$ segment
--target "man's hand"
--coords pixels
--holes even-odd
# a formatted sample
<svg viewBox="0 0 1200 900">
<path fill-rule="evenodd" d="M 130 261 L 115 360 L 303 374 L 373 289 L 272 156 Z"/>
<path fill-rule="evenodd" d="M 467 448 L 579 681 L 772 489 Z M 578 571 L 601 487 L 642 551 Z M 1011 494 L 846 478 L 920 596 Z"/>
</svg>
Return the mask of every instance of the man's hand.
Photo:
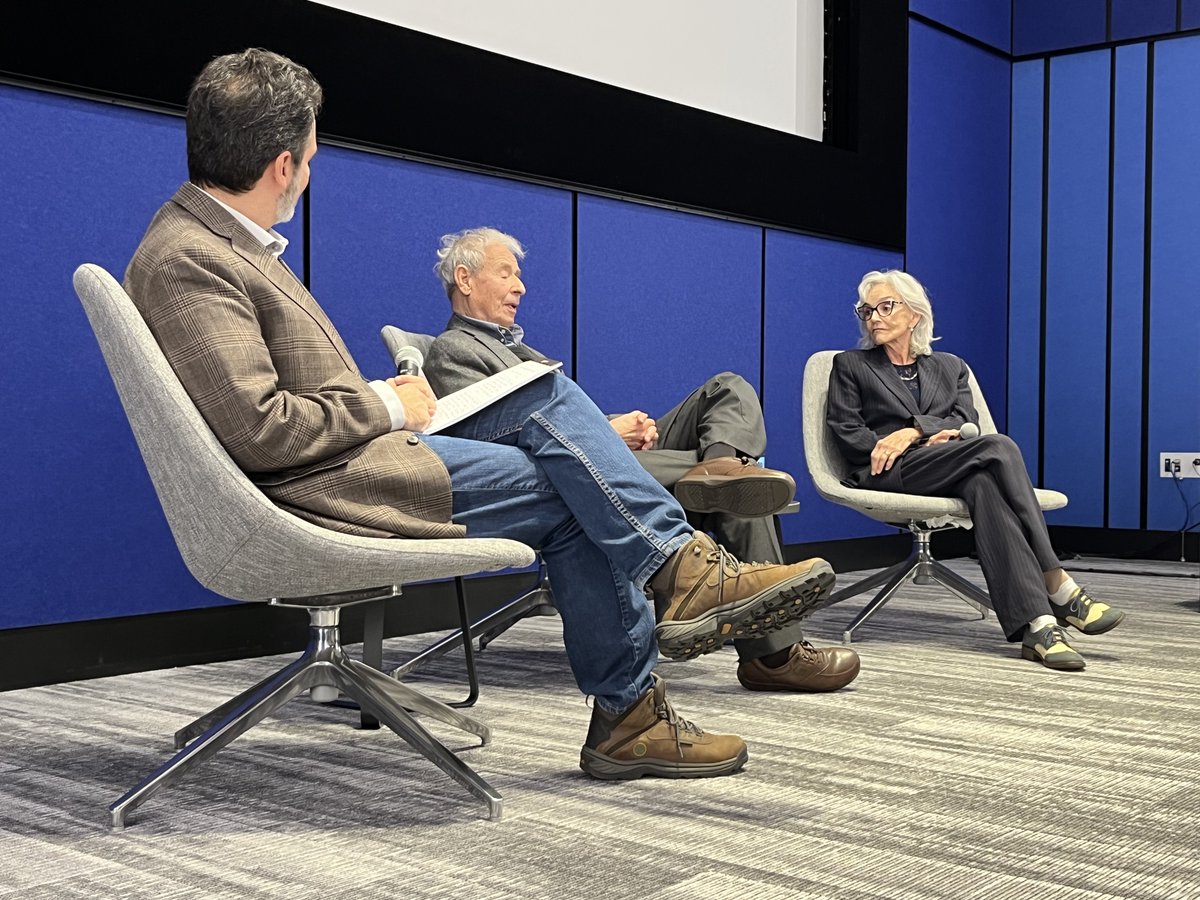
<svg viewBox="0 0 1200 900">
<path fill-rule="evenodd" d="M 895 462 L 916 441 L 921 437 L 921 432 L 915 428 L 909 427 L 899 430 L 879 440 L 871 453 L 871 474 L 874 476 L 891 469 Z"/>
<path fill-rule="evenodd" d="M 640 410 L 635 410 L 609 420 L 613 428 L 631 450 L 648 450 L 653 448 L 658 436 L 655 420 Z"/>
<path fill-rule="evenodd" d="M 387 383 L 392 387 L 405 408 L 406 416 L 405 429 L 415 432 L 421 432 L 428 426 L 436 410 L 436 398 L 429 384 L 423 377 L 410 375 L 402 375 L 386 379 Z"/>
<path fill-rule="evenodd" d="M 960 434 L 958 429 L 946 429 L 939 432 L 932 436 L 926 441 L 926 445 L 931 446 L 959 439 Z"/>
</svg>

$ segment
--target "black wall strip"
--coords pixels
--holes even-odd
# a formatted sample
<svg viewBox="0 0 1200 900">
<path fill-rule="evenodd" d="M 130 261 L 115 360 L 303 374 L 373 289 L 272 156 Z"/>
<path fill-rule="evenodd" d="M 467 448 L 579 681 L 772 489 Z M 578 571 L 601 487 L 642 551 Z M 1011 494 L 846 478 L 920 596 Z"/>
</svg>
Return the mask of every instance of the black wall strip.
<svg viewBox="0 0 1200 900">
<path fill-rule="evenodd" d="M 907 123 L 907 4 L 901 0 L 826 0 L 847 26 L 826 49 L 844 75 L 829 96 L 842 145 L 818 142 L 615 87 L 302 0 L 209 0 L 200 12 L 193 5 L 131 0 L 120 4 L 79 4 L 65 17 L 59 4 L 23 5 L 20 23 L 9 16 L 0 30 L 0 76 L 179 112 L 192 79 L 212 56 L 260 45 L 290 56 L 310 68 L 326 88 L 327 104 L 318 128 L 322 137 L 407 156 L 634 199 L 680 206 L 702 212 L 885 247 L 903 248 L 905 220 L 905 138 Z M 502 126 L 484 140 L 453 123 L 477 109 L 482 124 L 485 105 L 499 96 Z"/>
<path fill-rule="evenodd" d="M 1110 455 L 1112 386 L 1113 372 L 1113 260 L 1114 238 L 1114 207 L 1116 116 L 1116 72 L 1117 64 L 1116 47 L 1110 51 L 1110 78 L 1108 179 L 1106 301 L 1106 356 L 1104 442 L 1103 467 L 1103 526 L 1109 527 L 1110 489 Z M 1109 8 L 1111 17 L 1111 2 Z"/>
<path fill-rule="evenodd" d="M 1049 153 L 1050 137 L 1050 83 L 1051 71 L 1050 58 L 1044 59 L 1043 85 L 1043 110 L 1042 123 L 1043 131 L 1041 196 L 1041 249 L 1040 272 L 1039 359 L 1039 418 L 1037 464 L 1037 484 L 1044 484 L 1045 442 L 1046 371 L 1047 295 L 1048 266 L 1047 262 L 1048 236 Z"/>
<path fill-rule="evenodd" d="M 1150 469 L 1149 436 L 1150 376 L 1150 346 L 1152 213 L 1153 157 L 1155 42 L 1149 42 L 1147 51 L 1145 165 L 1144 226 L 1144 250 L 1142 336 L 1142 369 L 1141 373 L 1142 395 L 1141 422 L 1140 432 L 1142 449 L 1140 491 L 1140 527 L 1146 529 L 1148 521 L 1148 481 Z"/>
</svg>

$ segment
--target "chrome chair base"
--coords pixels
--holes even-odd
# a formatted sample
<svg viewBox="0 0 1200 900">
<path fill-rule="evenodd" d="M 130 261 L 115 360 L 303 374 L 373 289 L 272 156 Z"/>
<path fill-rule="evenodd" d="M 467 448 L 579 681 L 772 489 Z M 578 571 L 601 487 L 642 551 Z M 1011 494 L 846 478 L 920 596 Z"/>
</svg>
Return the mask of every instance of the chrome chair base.
<svg viewBox="0 0 1200 900">
<path fill-rule="evenodd" d="M 489 727 L 348 656 L 341 647 L 338 624 L 340 607 L 308 607 L 310 618 L 309 645 L 299 659 L 174 733 L 177 753 L 161 767 L 109 806 L 112 829 L 123 829 L 131 812 L 159 791 L 174 782 L 301 693 L 314 688 L 333 687 L 355 701 L 486 805 L 490 819 L 501 819 L 504 801 L 497 791 L 439 741 L 411 713 L 423 714 L 481 738 L 481 745 L 490 742 Z M 305 605 L 301 603 L 282 603 L 278 605 Z"/>
<path fill-rule="evenodd" d="M 940 584 L 976 610 L 985 620 L 992 603 L 987 593 L 933 557 L 930 551 L 930 531 L 912 523 L 909 527 L 914 537 L 913 551 L 906 559 L 898 563 L 832 594 L 829 601 L 831 605 L 882 585 L 883 587 L 842 632 L 842 643 L 849 644 L 853 639 L 853 632 L 889 601 L 904 583 L 911 580 L 915 584 Z"/>
</svg>

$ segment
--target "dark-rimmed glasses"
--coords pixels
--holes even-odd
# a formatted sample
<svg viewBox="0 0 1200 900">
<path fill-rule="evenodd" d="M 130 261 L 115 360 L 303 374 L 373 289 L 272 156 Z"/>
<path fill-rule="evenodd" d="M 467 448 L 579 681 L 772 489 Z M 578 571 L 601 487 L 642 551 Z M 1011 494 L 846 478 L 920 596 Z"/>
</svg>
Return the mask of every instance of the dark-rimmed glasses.
<svg viewBox="0 0 1200 900">
<path fill-rule="evenodd" d="M 854 311 L 856 316 L 863 322 L 869 322 L 872 315 L 876 312 L 882 318 L 887 318 L 892 315 L 898 304 L 903 301 L 892 299 L 886 299 L 881 301 L 873 307 L 865 303 L 856 306 Z"/>
</svg>

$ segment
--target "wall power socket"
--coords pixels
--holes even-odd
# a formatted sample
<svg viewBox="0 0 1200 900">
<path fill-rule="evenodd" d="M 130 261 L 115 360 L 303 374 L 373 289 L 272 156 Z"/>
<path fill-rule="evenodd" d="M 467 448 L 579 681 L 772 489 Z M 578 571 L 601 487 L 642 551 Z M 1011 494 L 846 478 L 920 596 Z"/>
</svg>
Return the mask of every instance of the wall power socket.
<svg viewBox="0 0 1200 900">
<path fill-rule="evenodd" d="M 1160 453 L 1159 472 L 1160 478 L 1200 478 L 1200 451 L 1193 452 L 1170 452 Z"/>
</svg>

